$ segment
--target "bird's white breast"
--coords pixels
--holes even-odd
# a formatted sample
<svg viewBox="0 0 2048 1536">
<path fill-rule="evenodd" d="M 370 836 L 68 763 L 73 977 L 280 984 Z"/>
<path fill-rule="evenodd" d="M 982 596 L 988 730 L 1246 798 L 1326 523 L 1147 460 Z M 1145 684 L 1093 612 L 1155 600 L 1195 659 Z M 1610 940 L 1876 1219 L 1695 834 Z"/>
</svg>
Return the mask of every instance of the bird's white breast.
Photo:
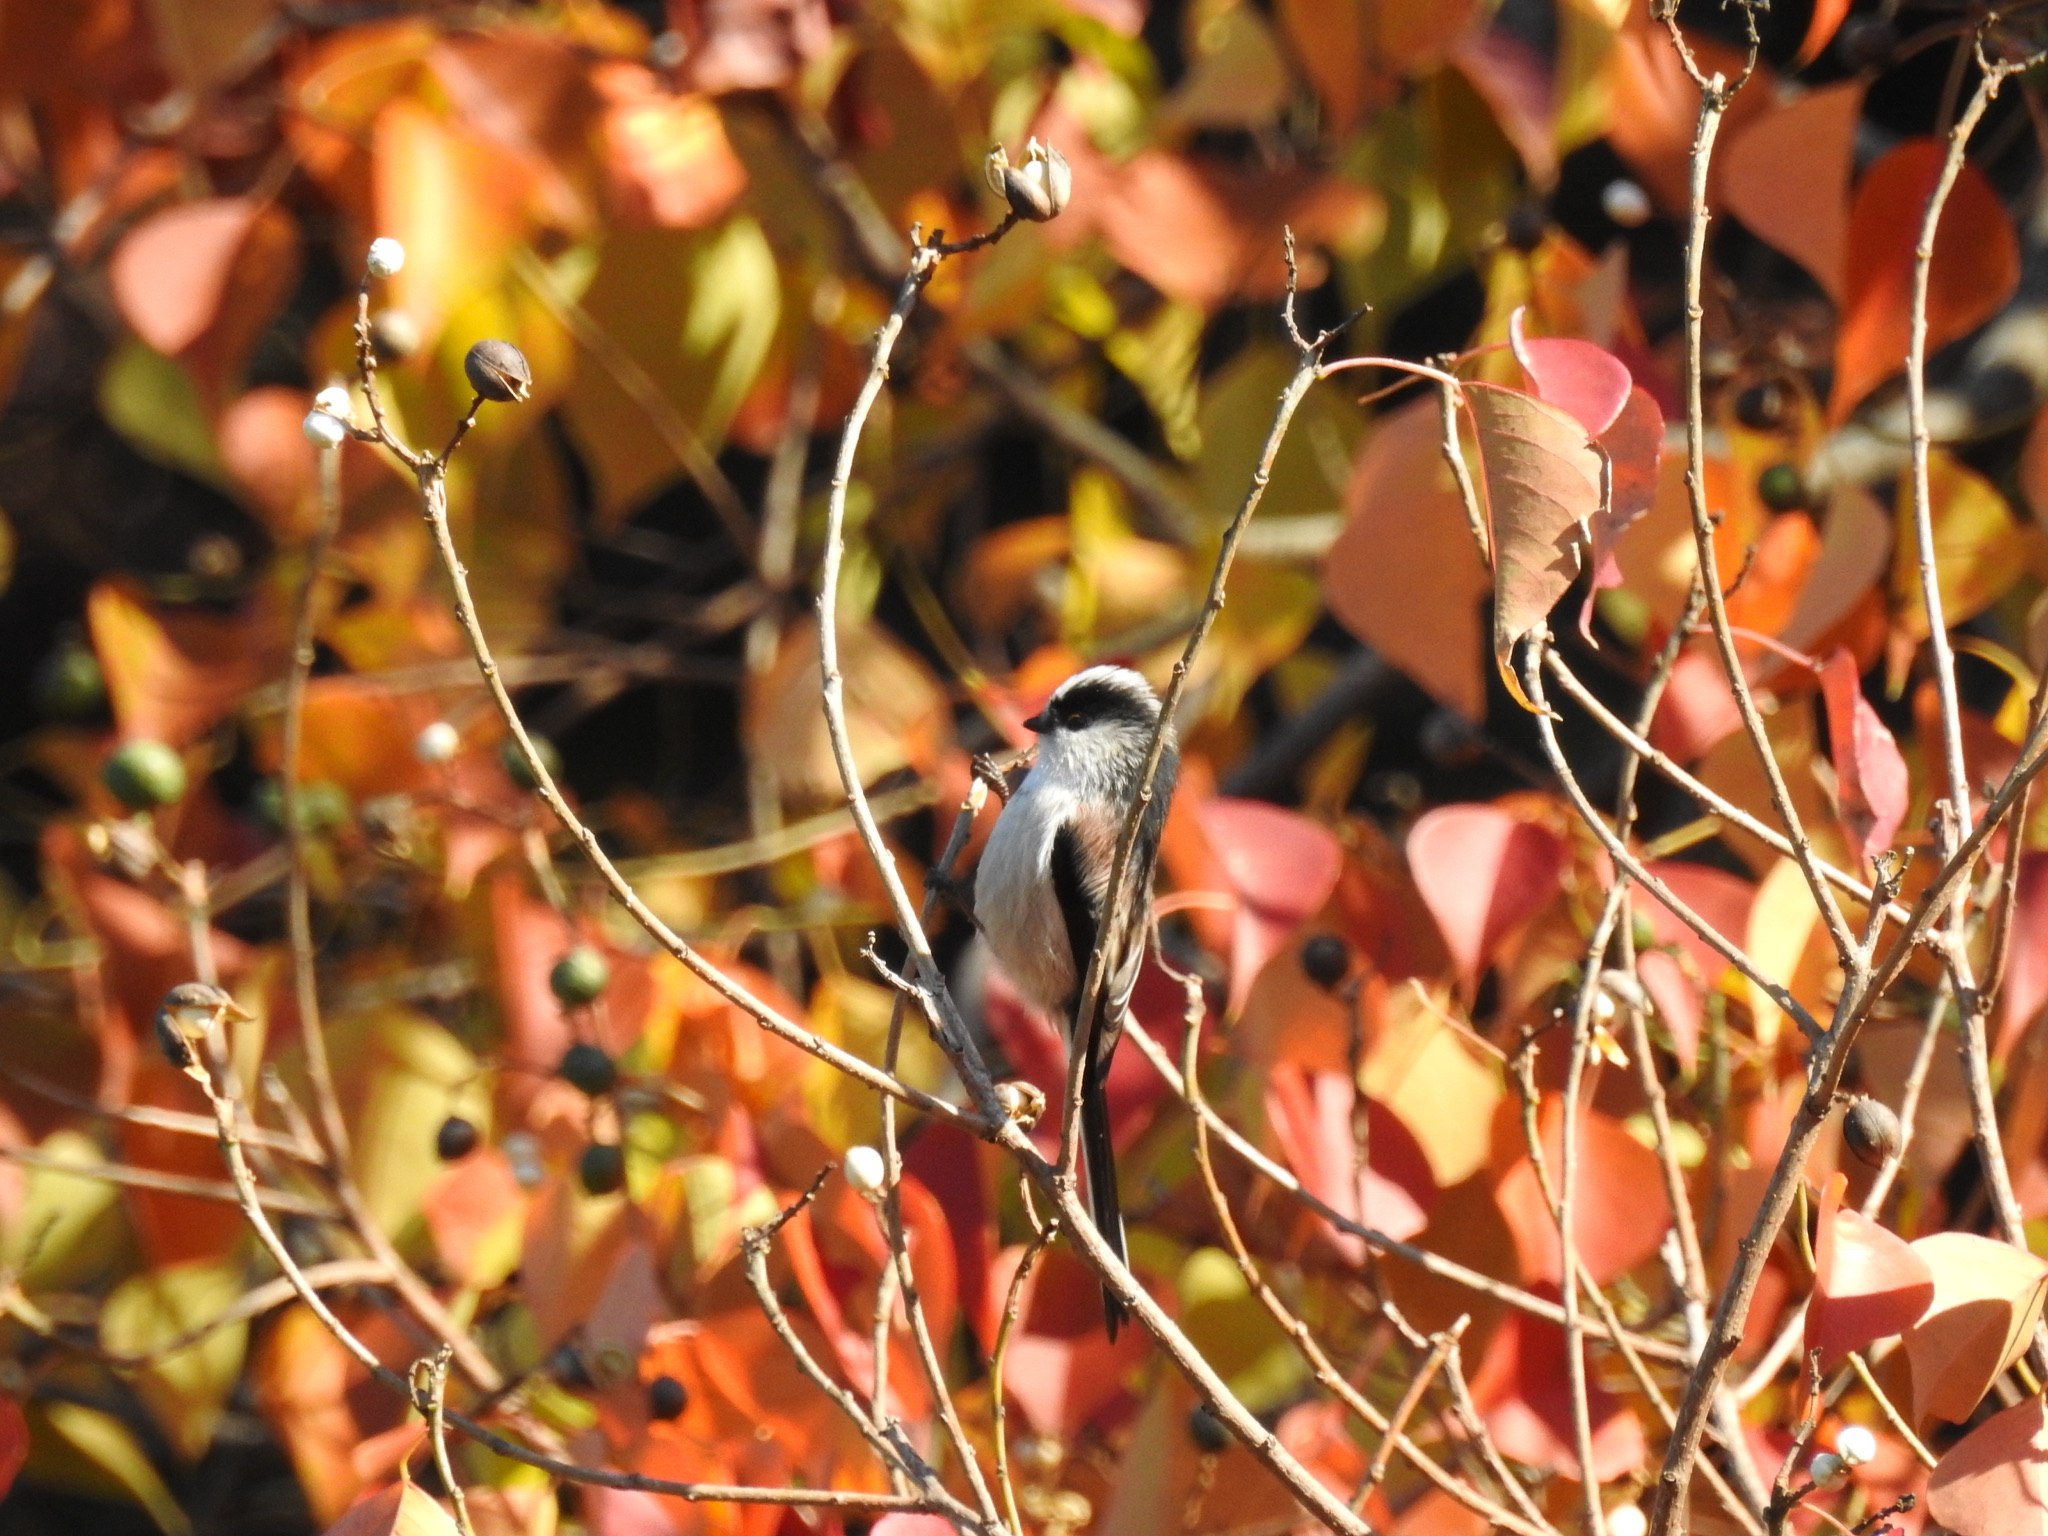
<svg viewBox="0 0 2048 1536">
<path fill-rule="evenodd" d="M 1003 809 L 980 861 L 975 888 L 975 906 L 999 965 L 1022 994 L 1041 1010 L 1056 1016 L 1078 984 L 1065 923 L 1051 880 L 1050 862 L 1054 839 L 1060 827 L 1074 817 L 1073 795 L 1034 769 Z"/>
</svg>

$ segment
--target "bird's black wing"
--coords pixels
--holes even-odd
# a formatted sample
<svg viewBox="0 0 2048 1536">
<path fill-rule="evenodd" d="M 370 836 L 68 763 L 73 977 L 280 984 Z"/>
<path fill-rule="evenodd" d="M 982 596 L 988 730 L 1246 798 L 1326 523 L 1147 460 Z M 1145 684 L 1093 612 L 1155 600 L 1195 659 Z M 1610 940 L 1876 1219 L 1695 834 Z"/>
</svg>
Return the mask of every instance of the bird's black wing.
<svg viewBox="0 0 2048 1536">
<path fill-rule="evenodd" d="M 1090 888 L 1080 834 L 1072 823 L 1063 823 L 1055 833 L 1050 858 L 1051 884 L 1063 918 L 1073 963 L 1074 995 L 1067 1001 L 1069 1030 L 1099 933 L 1100 893 Z"/>
<path fill-rule="evenodd" d="M 1090 890 L 1079 832 L 1070 824 L 1063 824 L 1055 835 L 1050 860 L 1051 883 L 1064 920 L 1074 966 L 1074 995 L 1068 1006 L 1069 1049 L 1087 1052 L 1082 1082 L 1081 1141 L 1090 1211 L 1099 1233 L 1120 1261 L 1125 1261 L 1126 1251 L 1105 1086 L 1107 1059 L 1093 1044 L 1072 1038 L 1081 1008 L 1081 994 L 1099 930 L 1100 892 Z M 1105 1326 L 1112 1342 L 1125 1315 L 1124 1306 L 1104 1287 Z M 1106 1010 L 1099 1010 L 1094 1029 L 1099 1036 L 1105 1025 Z"/>
</svg>

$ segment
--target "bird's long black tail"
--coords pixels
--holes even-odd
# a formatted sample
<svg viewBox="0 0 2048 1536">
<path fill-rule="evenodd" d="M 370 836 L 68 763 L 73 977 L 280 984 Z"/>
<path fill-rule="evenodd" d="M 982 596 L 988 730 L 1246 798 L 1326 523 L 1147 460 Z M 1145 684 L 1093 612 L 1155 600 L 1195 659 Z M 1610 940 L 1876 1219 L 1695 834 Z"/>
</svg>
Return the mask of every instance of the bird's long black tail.
<svg viewBox="0 0 2048 1536">
<path fill-rule="evenodd" d="M 1101 1235 L 1120 1262 L 1128 1262 L 1121 1214 L 1103 1066 L 1093 1063 L 1084 1074 L 1082 1102 L 1082 1149 L 1085 1162 L 1090 1213 Z M 1125 1306 L 1104 1286 L 1105 1327 L 1112 1343 L 1127 1315 Z"/>
</svg>

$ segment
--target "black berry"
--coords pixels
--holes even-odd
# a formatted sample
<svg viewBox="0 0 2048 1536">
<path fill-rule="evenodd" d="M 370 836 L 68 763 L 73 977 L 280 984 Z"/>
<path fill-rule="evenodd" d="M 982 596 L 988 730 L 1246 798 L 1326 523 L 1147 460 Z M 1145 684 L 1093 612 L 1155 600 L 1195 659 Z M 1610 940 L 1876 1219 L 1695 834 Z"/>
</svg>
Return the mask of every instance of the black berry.
<svg viewBox="0 0 2048 1536">
<path fill-rule="evenodd" d="M 647 1385 L 648 1415 L 655 1420 L 667 1421 L 676 1419 L 686 1410 L 689 1402 L 689 1394 L 686 1387 L 673 1376 L 663 1375 L 655 1378 Z"/>
<path fill-rule="evenodd" d="M 1332 933 L 1320 932 L 1309 937 L 1304 943 L 1300 952 L 1300 964 L 1307 977 L 1319 987 L 1332 991 L 1348 977 L 1351 966 L 1351 949 L 1344 939 Z"/>
<path fill-rule="evenodd" d="M 578 1089 L 593 1097 L 606 1093 L 615 1085 L 617 1074 L 613 1059 L 600 1046 L 580 1041 L 571 1045 L 564 1054 L 558 1068 L 559 1075 Z"/>
<path fill-rule="evenodd" d="M 592 1195 L 608 1195 L 623 1187 L 625 1180 L 625 1160 L 623 1148 L 617 1144 L 594 1143 L 586 1147 L 579 1162 L 579 1178 L 585 1189 Z"/>
<path fill-rule="evenodd" d="M 436 1151 L 442 1161 L 455 1161 L 467 1156 L 478 1146 L 479 1134 L 475 1125 L 466 1118 L 450 1115 L 439 1127 L 436 1138 Z"/>
</svg>

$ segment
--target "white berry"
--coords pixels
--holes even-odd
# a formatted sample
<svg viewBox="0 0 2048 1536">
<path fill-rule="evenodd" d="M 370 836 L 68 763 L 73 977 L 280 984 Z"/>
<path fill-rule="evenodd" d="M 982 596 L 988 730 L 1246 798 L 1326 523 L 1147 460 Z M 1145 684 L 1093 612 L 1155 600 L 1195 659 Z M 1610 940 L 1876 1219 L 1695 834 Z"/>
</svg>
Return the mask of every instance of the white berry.
<svg viewBox="0 0 2048 1536">
<path fill-rule="evenodd" d="M 346 421 L 351 419 L 353 410 L 352 397 L 346 386 L 335 384 L 322 389 L 314 398 L 314 408 Z"/>
<path fill-rule="evenodd" d="M 857 1192 L 865 1196 L 873 1197 L 882 1191 L 886 1182 L 886 1170 L 883 1158 L 875 1148 L 865 1145 L 857 1145 L 847 1150 L 842 1163 L 842 1171 L 848 1185 Z"/>
<path fill-rule="evenodd" d="M 1634 1504 L 1625 1504 L 1606 1512 L 1606 1523 L 1609 1536 L 1646 1536 L 1649 1522 L 1640 1507 Z"/>
<path fill-rule="evenodd" d="M 1847 1479 L 1849 1467 L 1842 1457 L 1830 1452 L 1820 1452 L 1813 1457 L 1809 1465 L 1809 1474 L 1816 1487 L 1823 1490 L 1839 1488 Z"/>
<path fill-rule="evenodd" d="M 1852 1467 L 1870 1462 L 1876 1455 L 1878 1447 L 1875 1435 L 1869 1428 L 1861 1425 L 1847 1425 L 1836 1434 L 1836 1453 L 1844 1462 Z"/>
<path fill-rule="evenodd" d="M 1601 207 L 1611 221 L 1625 228 L 1635 228 L 1647 222 L 1654 210 L 1647 192 L 1636 182 L 1622 177 L 1608 183 L 1601 193 Z"/>
<path fill-rule="evenodd" d="M 372 276 L 382 279 L 391 277 L 403 267 L 406 257 L 405 249 L 400 242 L 387 236 L 372 241 L 367 254 L 367 267 Z"/>
<path fill-rule="evenodd" d="M 444 720 L 436 720 L 422 729 L 415 740 L 415 754 L 421 762 L 431 764 L 447 763 L 456 755 L 461 743 L 460 733 L 455 726 Z"/>
<path fill-rule="evenodd" d="M 308 413 L 302 424 L 303 433 L 310 442 L 321 448 L 334 448 L 339 446 L 347 435 L 347 426 L 334 415 L 324 410 L 316 408 Z"/>
</svg>

